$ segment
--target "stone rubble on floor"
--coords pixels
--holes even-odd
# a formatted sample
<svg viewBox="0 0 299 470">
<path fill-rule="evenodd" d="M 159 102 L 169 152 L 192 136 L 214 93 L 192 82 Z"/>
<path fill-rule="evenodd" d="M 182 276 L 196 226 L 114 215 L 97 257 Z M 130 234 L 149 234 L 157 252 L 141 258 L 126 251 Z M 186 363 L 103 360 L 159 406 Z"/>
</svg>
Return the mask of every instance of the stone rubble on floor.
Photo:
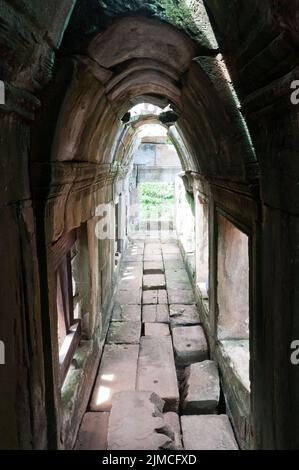
<svg viewBox="0 0 299 470">
<path fill-rule="evenodd" d="M 208 346 L 200 320 L 193 291 L 176 240 L 147 240 L 131 243 L 120 267 L 120 278 L 108 334 L 88 411 L 83 418 L 75 449 L 146 450 L 171 449 L 238 449 L 229 419 L 226 415 L 217 415 L 220 393 L 219 375 L 216 364 L 208 359 Z"/>
</svg>

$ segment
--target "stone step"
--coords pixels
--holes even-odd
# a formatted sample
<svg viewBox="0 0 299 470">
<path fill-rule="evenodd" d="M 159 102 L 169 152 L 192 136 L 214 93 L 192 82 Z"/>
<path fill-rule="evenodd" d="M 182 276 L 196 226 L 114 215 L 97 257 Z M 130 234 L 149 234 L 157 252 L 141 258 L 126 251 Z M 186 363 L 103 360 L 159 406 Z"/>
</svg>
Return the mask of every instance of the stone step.
<svg viewBox="0 0 299 470">
<path fill-rule="evenodd" d="M 175 434 L 164 418 L 163 413 L 164 401 L 154 393 L 148 391 L 140 392 L 122 392 L 114 395 L 112 405 L 108 429 L 108 450 L 146 450 L 175 449 Z"/>
<path fill-rule="evenodd" d="M 75 448 L 77 450 L 107 450 L 107 438 L 108 430 L 109 412 L 89 412 L 84 415 L 79 432 L 77 442 Z"/>
<path fill-rule="evenodd" d="M 219 402 L 220 394 L 220 387 L 218 369 L 214 361 L 207 360 L 202 362 L 192 364 L 190 367 L 189 376 L 187 380 L 186 387 L 187 393 L 182 405 L 183 414 L 189 414 L 193 415 L 200 414 L 211 414 L 215 413 Z"/>
<path fill-rule="evenodd" d="M 154 262 L 156 261 L 151 262 L 147 261 L 148 262 L 144 262 L 143 274 L 164 274 L 164 267 L 162 262 Z"/>
<path fill-rule="evenodd" d="M 170 322 L 172 327 L 181 326 L 195 325 L 200 324 L 200 320 L 198 310 L 196 305 L 173 304 L 169 308 L 170 318 Z"/>
<path fill-rule="evenodd" d="M 184 448 L 186 450 L 238 450 L 238 446 L 233 433 L 232 427 L 227 415 L 199 415 L 193 416 L 182 416 L 181 420 Z"/>
<path fill-rule="evenodd" d="M 169 336 L 170 334 L 170 330 L 168 324 L 164 323 L 145 323 L 144 328 L 144 336 L 158 337 L 165 336 Z"/>
<path fill-rule="evenodd" d="M 100 366 L 92 396 L 90 406 L 90 411 L 110 411 L 111 407 L 111 402 L 113 394 L 124 390 L 135 390 L 136 386 L 137 366 L 139 347 L 138 345 L 106 345 L 103 354 Z"/>
<path fill-rule="evenodd" d="M 144 275 L 143 276 L 143 290 L 152 290 L 165 289 L 166 284 L 165 282 L 165 278 L 164 274 L 146 274 Z"/>
<path fill-rule="evenodd" d="M 160 396 L 165 402 L 166 411 L 177 411 L 179 403 L 179 394 L 173 352 L 171 337 L 161 337 L 157 338 L 151 337 L 142 337 L 140 341 L 140 349 L 138 362 L 137 379 L 137 390 L 144 391 L 152 390 Z"/>
<path fill-rule="evenodd" d="M 203 361 L 208 359 L 208 348 L 207 343 L 203 329 L 199 324 L 194 326 L 180 326 L 173 328 L 172 333 L 173 339 L 173 343 L 175 355 L 175 361 L 178 366 L 187 366 L 193 363 Z"/>
<path fill-rule="evenodd" d="M 139 344 L 141 333 L 141 322 L 131 321 L 125 322 L 112 322 L 109 328 L 107 338 L 107 344 Z"/>
</svg>

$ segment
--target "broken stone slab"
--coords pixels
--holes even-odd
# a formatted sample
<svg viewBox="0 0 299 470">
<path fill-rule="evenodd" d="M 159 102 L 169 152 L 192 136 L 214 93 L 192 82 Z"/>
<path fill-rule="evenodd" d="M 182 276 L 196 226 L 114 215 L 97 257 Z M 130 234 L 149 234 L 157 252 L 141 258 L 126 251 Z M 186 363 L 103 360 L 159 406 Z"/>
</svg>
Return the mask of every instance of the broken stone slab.
<svg viewBox="0 0 299 470">
<path fill-rule="evenodd" d="M 178 326 L 183 326 L 200 324 L 200 320 L 198 311 L 196 305 L 191 305 L 175 304 L 169 306 L 170 312 L 170 321 L 172 327 Z"/>
<path fill-rule="evenodd" d="M 183 450 L 181 432 L 180 419 L 178 414 L 174 412 L 166 412 L 168 413 L 164 413 L 164 419 L 165 421 L 173 431 L 174 433 L 174 439 L 175 449 L 178 450 Z"/>
<path fill-rule="evenodd" d="M 120 322 L 125 321 L 123 322 L 130 321 L 141 322 L 141 305 L 122 305 L 118 304 L 114 306 L 112 314 L 112 322 Z"/>
<path fill-rule="evenodd" d="M 140 348 L 137 373 L 137 390 L 152 390 L 158 394 L 165 402 L 165 411 L 177 411 L 179 403 L 179 395 L 173 351 L 171 337 L 142 337 L 140 341 Z"/>
<path fill-rule="evenodd" d="M 107 438 L 108 430 L 109 412 L 87 412 L 84 416 L 81 424 L 76 445 L 74 450 L 107 450 Z"/>
<path fill-rule="evenodd" d="M 136 386 L 137 366 L 139 347 L 138 345 L 106 345 L 103 354 L 94 389 L 92 395 L 90 407 L 90 411 L 110 411 L 112 396 L 119 391 L 128 390 L 135 390 Z"/>
<path fill-rule="evenodd" d="M 175 360 L 177 365 L 182 366 L 187 366 L 193 363 L 203 361 L 208 359 L 208 348 L 206 338 L 203 329 L 199 324 L 194 326 L 178 326 L 172 330 L 173 342 L 174 349 L 175 353 Z"/>
<path fill-rule="evenodd" d="M 193 415 L 200 414 L 211 414 L 215 413 L 219 402 L 220 394 L 220 389 L 218 369 L 214 361 L 209 360 L 198 363 L 191 364 L 186 387 L 187 393 L 182 406 L 183 414 L 189 414 Z"/>
<path fill-rule="evenodd" d="M 163 304 L 158 304 L 154 305 L 144 305 L 142 311 L 142 319 L 144 323 L 168 323 L 169 321 L 169 315 L 168 306 Z"/>
<path fill-rule="evenodd" d="M 164 323 L 145 323 L 144 328 L 144 336 L 150 336 L 154 337 L 169 336 L 170 334 L 170 330 L 168 324 Z"/>
<path fill-rule="evenodd" d="M 168 297 L 169 304 L 184 304 L 186 305 L 191 304 L 195 304 L 195 298 L 192 290 L 179 290 L 167 289 Z"/>
<path fill-rule="evenodd" d="M 175 437 L 174 432 L 164 418 L 163 413 L 164 402 L 159 396 L 152 392 L 147 391 L 129 392 L 128 391 L 115 394 L 112 401 L 112 407 L 109 420 L 108 433 L 108 450 L 148 450 L 171 449 L 175 449 Z"/>
<path fill-rule="evenodd" d="M 238 450 L 238 446 L 233 433 L 232 427 L 227 415 L 194 415 L 190 416 L 182 416 L 181 420 L 184 448 L 186 450 Z"/>
<path fill-rule="evenodd" d="M 166 284 L 165 281 L 165 276 L 162 274 L 147 274 L 143 276 L 143 290 L 152 290 L 165 289 Z"/>
<path fill-rule="evenodd" d="M 141 298 L 142 292 L 141 288 L 136 290 L 118 290 L 115 296 L 115 304 L 124 305 L 141 304 Z"/>
<path fill-rule="evenodd" d="M 109 328 L 107 338 L 107 344 L 139 344 L 141 333 L 141 322 L 131 321 L 126 322 L 112 322 Z"/>
</svg>

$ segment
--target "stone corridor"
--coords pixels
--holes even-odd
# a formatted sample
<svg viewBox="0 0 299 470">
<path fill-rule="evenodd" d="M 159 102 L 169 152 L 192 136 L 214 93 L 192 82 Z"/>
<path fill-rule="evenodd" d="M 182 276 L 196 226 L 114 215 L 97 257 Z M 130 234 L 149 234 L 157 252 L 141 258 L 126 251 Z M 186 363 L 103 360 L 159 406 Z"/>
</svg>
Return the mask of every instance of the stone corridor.
<svg viewBox="0 0 299 470">
<path fill-rule="evenodd" d="M 209 357 L 207 342 L 200 320 L 191 283 L 176 239 L 163 240 L 147 236 L 144 240 L 134 240 L 130 242 L 121 264 L 121 274 L 115 295 L 112 317 L 98 373 L 88 408 L 81 425 L 76 446 L 78 450 L 108 450 L 203 449 L 238 449 L 230 422 L 220 403 L 220 384 L 217 366 Z"/>
</svg>

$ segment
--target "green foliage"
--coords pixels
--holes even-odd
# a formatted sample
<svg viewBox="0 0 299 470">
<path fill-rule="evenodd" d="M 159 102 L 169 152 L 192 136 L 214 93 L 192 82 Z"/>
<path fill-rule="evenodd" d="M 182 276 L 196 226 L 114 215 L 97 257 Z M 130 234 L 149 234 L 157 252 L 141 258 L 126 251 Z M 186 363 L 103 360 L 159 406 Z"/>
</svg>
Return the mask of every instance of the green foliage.
<svg viewBox="0 0 299 470">
<path fill-rule="evenodd" d="M 160 210 L 164 213 L 170 211 L 174 203 L 174 183 L 158 182 L 149 182 L 147 183 L 140 183 L 139 187 L 141 202 L 141 212 L 143 217 L 148 217 L 151 213 L 154 214 Z"/>
</svg>

